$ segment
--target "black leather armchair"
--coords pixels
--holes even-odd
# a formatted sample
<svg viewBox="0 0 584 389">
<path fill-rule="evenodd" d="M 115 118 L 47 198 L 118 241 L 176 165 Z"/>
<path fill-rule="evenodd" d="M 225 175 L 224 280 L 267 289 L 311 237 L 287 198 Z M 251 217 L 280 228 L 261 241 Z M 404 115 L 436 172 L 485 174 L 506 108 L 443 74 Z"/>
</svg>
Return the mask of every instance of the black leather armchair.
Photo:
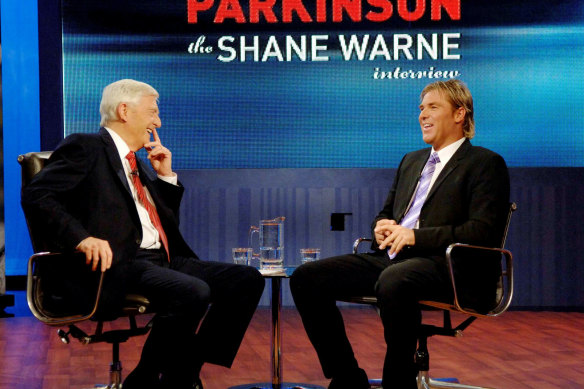
<svg viewBox="0 0 584 389">
<path fill-rule="evenodd" d="M 445 252 L 454 294 L 454 301 L 447 303 L 436 301 L 420 301 L 421 309 L 426 310 L 441 310 L 443 314 L 442 326 L 423 323 L 418 334 L 418 346 L 415 357 L 418 368 L 418 389 L 447 388 L 476 389 L 489 389 L 477 386 L 463 385 L 457 382 L 450 382 L 433 379 L 429 377 L 429 355 L 427 343 L 429 337 L 437 335 L 456 337 L 462 336 L 462 332 L 475 320 L 480 317 L 492 317 L 499 316 L 509 308 L 513 295 L 513 264 L 512 253 L 504 248 L 506 242 L 512 214 L 518 209 L 515 203 L 509 204 L 509 210 L 500 248 L 490 248 L 456 243 L 449 246 Z M 464 282 L 456 277 L 456 266 L 464 266 L 464 261 L 473 260 L 473 256 L 491 253 L 498 254 L 501 262 L 501 271 L 494 302 L 485 310 L 464 302 L 461 297 Z M 363 304 L 377 305 L 377 300 L 375 296 L 355 296 L 344 301 Z M 450 312 L 460 312 L 469 316 L 454 328 L 451 318 Z M 352 252 L 357 253 L 362 242 L 371 242 L 371 238 L 359 238 L 354 243 Z M 381 388 L 379 380 L 372 380 L 372 387 Z"/>
<path fill-rule="evenodd" d="M 102 388 L 120 389 L 122 380 L 122 366 L 119 356 L 119 345 L 132 337 L 146 334 L 151 329 L 151 322 L 139 327 L 136 320 L 136 315 L 149 313 L 150 303 L 145 297 L 133 294 L 126 295 L 122 311 L 114 317 L 98 317 L 98 307 L 105 273 L 91 270 L 85 263 L 85 256 L 81 253 L 48 253 L 42 239 L 42 232 L 32 219 L 27 217 L 29 232 L 35 254 L 29 259 L 27 277 L 27 302 L 34 316 L 47 325 L 59 327 L 67 326 L 67 330 L 59 329 L 57 333 L 64 343 L 69 343 L 71 337 L 78 339 L 84 345 L 103 342 L 112 344 L 112 361 L 110 367 L 110 383 Z M 52 152 L 33 152 L 18 156 L 18 161 L 21 166 L 23 188 L 45 165 Z M 119 317 L 128 317 L 129 325 L 125 328 L 103 331 L 104 322 L 113 320 Z M 74 324 L 89 320 L 96 322 L 94 333 L 90 335 Z"/>
</svg>

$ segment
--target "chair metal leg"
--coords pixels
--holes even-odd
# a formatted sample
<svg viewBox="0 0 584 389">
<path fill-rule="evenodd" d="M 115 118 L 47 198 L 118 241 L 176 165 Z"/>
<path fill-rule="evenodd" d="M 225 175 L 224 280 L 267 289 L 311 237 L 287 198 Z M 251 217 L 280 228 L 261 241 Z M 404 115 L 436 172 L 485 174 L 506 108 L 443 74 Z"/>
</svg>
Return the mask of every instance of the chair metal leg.
<svg viewBox="0 0 584 389">
<path fill-rule="evenodd" d="M 448 382 L 431 379 L 429 375 L 430 357 L 427 346 L 427 336 L 421 336 L 418 341 L 418 348 L 415 355 L 415 361 L 419 371 L 417 378 L 417 383 L 418 389 L 450 388 L 455 389 L 490 389 L 492 388 L 481 387 L 461 384 L 452 382 Z M 445 327 L 450 328 L 451 326 L 449 313 L 446 311 L 444 315 Z"/>
<path fill-rule="evenodd" d="M 120 360 L 116 362 L 118 363 L 112 363 L 110 366 L 110 384 L 105 388 L 110 389 L 122 389 L 121 374 L 122 368 Z"/>
<path fill-rule="evenodd" d="M 96 385 L 91 389 L 122 389 L 122 364 L 119 358 L 119 342 L 112 342 L 112 361 L 110 364 L 110 381 L 107 386 L 101 385 Z"/>
<path fill-rule="evenodd" d="M 122 364 L 119 358 L 119 342 L 112 342 L 112 361 L 110 365 L 110 382 L 106 389 L 122 389 Z"/>
</svg>

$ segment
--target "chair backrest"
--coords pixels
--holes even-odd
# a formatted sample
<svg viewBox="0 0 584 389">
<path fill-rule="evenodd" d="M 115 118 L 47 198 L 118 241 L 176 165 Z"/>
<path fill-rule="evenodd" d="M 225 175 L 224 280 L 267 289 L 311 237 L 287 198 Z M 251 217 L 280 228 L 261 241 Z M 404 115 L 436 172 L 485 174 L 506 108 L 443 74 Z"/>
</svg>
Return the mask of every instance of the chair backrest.
<svg viewBox="0 0 584 389">
<path fill-rule="evenodd" d="M 51 155 L 53 151 L 43 151 L 41 152 L 31 152 L 24 154 L 18 156 L 18 161 L 21 166 L 22 184 L 23 187 L 27 185 L 35 175 L 43 169 Z"/>
<path fill-rule="evenodd" d="M 470 315 L 481 316 L 498 316 L 507 310 L 511 303 L 514 291 L 513 270 L 513 257 L 510 251 L 505 249 L 506 240 L 508 235 L 511 219 L 513 214 L 517 209 L 516 203 L 510 203 L 501 243 L 501 247 L 497 248 L 487 248 L 457 243 L 450 245 L 447 250 L 446 257 L 450 272 L 454 293 L 454 304 L 455 309 Z M 499 254 L 499 260 L 502 260 L 499 279 L 497 283 L 496 297 L 494 305 L 486 312 L 478 312 L 472 309 L 463 307 L 460 301 L 460 295 L 456 283 L 454 271 L 453 254 L 457 250 L 468 250 L 484 254 L 490 252 Z M 441 303 L 423 302 L 425 304 L 438 307 Z"/>
<path fill-rule="evenodd" d="M 40 320 L 46 324 L 58 326 L 86 320 L 94 316 L 103 283 L 103 273 L 92 272 L 85 264 L 83 253 L 63 254 L 41 252 L 47 250 L 40 236 L 42 228 L 35 225 L 34 218 L 25 213 L 30 238 L 35 254 L 29 259 L 27 281 L 27 300 L 32 313 Z M 18 161 L 21 166 L 22 187 L 27 186 L 33 178 L 37 174 L 45 167 L 53 151 L 43 151 L 41 152 L 31 152 L 18 156 Z"/>
<path fill-rule="evenodd" d="M 510 226 L 511 219 L 513 214 L 517 209 L 517 204 L 513 202 L 509 203 L 509 208 L 506 221 L 501 244 L 500 248 L 503 249 L 505 248 L 507 238 Z"/>
<path fill-rule="evenodd" d="M 53 151 L 43 151 L 41 152 L 31 152 L 24 154 L 18 156 L 18 162 L 21 166 L 22 187 L 23 188 L 29 184 L 34 176 L 40 172 L 45 166 Z M 34 231 L 38 231 L 34 226 L 34 221 L 32 220 L 25 214 L 25 218 L 28 226 L 29 234 L 34 252 L 46 251 L 41 239 Z"/>
</svg>

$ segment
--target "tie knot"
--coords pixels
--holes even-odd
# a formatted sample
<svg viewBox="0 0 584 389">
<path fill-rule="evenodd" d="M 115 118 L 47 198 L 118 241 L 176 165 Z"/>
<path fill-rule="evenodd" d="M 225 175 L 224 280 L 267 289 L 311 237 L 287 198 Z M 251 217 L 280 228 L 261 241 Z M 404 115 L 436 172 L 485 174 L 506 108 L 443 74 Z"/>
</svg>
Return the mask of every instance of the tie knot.
<svg viewBox="0 0 584 389">
<path fill-rule="evenodd" d="M 136 169 L 136 160 L 135 153 L 132 151 L 130 151 L 126 156 L 126 158 L 129 162 L 132 170 Z"/>
<path fill-rule="evenodd" d="M 438 156 L 437 152 L 433 152 L 430 157 L 429 162 L 429 163 L 436 164 L 440 162 L 439 156 Z"/>
<path fill-rule="evenodd" d="M 432 175 L 435 169 L 436 165 L 436 164 L 440 162 L 440 160 L 437 153 L 433 152 L 430 156 L 425 165 L 421 173 L 421 177 L 430 176 Z"/>
</svg>

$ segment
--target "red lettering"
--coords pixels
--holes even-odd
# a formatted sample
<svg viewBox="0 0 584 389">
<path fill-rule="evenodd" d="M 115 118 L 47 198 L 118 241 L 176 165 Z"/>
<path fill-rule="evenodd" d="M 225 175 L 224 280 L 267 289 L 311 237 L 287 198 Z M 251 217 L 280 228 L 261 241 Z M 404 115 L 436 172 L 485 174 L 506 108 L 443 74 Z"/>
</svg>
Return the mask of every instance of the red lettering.
<svg viewBox="0 0 584 389">
<path fill-rule="evenodd" d="M 215 16 L 214 23 L 222 23 L 226 19 L 234 19 L 238 23 L 245 23 L 246 21 L 243 11 L 240 4 L 239 5 L 239 0 L 221 0 Z"/>
<path fill-rule="evenodd" d="M 433 0 L 431 7 L 431 20 L 441 20 L 441 9 L 444 8 L 452 20 L 461 20 L 461 0 Z"/>
<path fill-rule="evenodd" d="M 326 12 L 327 12 L 326 4 L 326 0 L 318 0 L 316 1 L 317 11 L 316 18 L 317 22 L 326 22 L 327 20 L 327 16 Z"/>
<path fill-rule="evenodd" d="M 278 21 L 273 11 L 276 0 L 250 0 L 249 5 L 249 18 L 251 23 L 259 23 L 259 17 L 260 13 L 264 15 L 265 20 L 269 23 L 277 23 Z"/>
<path fill-rule="evenodd" d="M 197 15 L 199 11 L 205 11 L 211 8 L 214 0 L 205 0 L 201 1 L 193 0 L 187 0 L 187 15 L 188 23 L 197 23 L 198 19 Z"/>
<path fill-rule="evenodd" d="M 263 19 L 268 23 L 292 23 L 294 18 L 304 23 L 316 22 L 321 23 L 332 22 L 336 23 L 343 22 L 345 17 L 354 22 L 360 22 L 364 19 L 373 22 L 385 22 L 394 16 L 396 6 L 399 17 L 405 21 L 412 22 L 419 20 L 426 14 L 426 5 L 429 3 L 431 21 L 441 20 L 444 14 L 452 20 L 461 20 L 461 0 L 307 0 L 315 6 L 311 7 L 312 16 L 307 10 L 302 0 L 218 0 L 219 4 L 215 13 L 214 23 L 222 23 L 226 20 L 231 19 L 238 23 L 244 23 L 248 22 L 240 1 L 244 2 L 247 7 L 249 23 L 260 23 Z M 190 24 L 199 22 L 199 13 L 213 9 L 216 0 L 187 0 L 187 19 Z M 365 2 L 367 9 L 363 10 L 362 2 Z M 366 11 L 365 15 L 361 14 Z"/>
<path fill-rule="evenodd" d="M 292 22 L 292 12 L 295 12 L 299 17 L 301 21 L 305 23 L 312 22 L 312 18 L 304 6 L 301 0 L 282 0 L 282 21 L 288 23 Z"/>
<path fill-rule="evenodd" d="M 408 8 L 408 0 L 398 0 L 398 4 L 397 6 L 398 10 L 398 14 L 406 21 L 415 21 L 421 18 L 425 11 L 425 0 L 416 0 L 416 7 L 414 11 L 410 12 Z"/>
<path fill-rule="evenodd" d="M 393 5 L 387 0 L 368 0 L 369 5 L 374 7 L 381 8 L 381 12 L 377 12 L 369 11 L 365 16 L 365 18 L 370 21 L 377 22 L 383 22 L 390 19 L 393 13 Z"/>
<path fill-rule="evenodd" d="M 361 21 L 361 0 L 334 0 L 333 3 L 333 22 L 341 22 L 343 18 L 343 10 L 345 10 L 347 14 L 352 21 L 359 22 Z"/>
</svg>

